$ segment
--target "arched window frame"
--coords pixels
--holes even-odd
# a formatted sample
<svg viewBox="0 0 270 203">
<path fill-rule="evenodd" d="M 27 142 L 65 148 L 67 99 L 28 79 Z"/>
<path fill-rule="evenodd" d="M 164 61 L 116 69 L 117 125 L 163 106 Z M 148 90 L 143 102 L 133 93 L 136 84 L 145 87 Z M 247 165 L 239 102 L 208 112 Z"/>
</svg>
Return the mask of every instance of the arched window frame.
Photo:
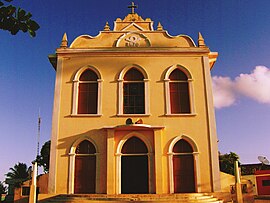
<svg viewBox="0 0 270 203">
<path fill-rule="evenodd" d="M 126 66 L 120 73 L 117 81 L 118 83 L 118 110 L 117 115 L 120 116 L 139 116 L 137 115 L 144 116 L 149 116 L 150 114 L 150 108 L 149 103 L 150 105 L 149 98 L 149 79 L 147 74 L 145 70 L 141 67 L 135 64 L 133 64 Z M 144 77 L 144 81 L 143 79 L 144 84 L 145 102 L 144 100 L 145 106 L 145 113 L 143 114 L 124 114 L 123 108 L 124 96 L 124 79 L 125 74 L 132 68 L 136 68 L 137 70 L 141 72 Z"/>
<path fill-rule="evenodd" d="M 171 140 L 170 144 L 169 142 L 168 154 L 167 152 L 168 159 L 169 179 L 169 190 L 170 194 L 173 194 L 174 192 L 174 183 L 173 164 L 173 156 L 176 155 L 180 155 L 193 154 L 194 161 L 195 177 L 195 184 L 196 192 L 201 192 L 201 182 L 200 163 L 199 150 L 195 141 L 188 136 L 184 135 L 180 135 L 182 136 L 178 136 Z M 173 152 L 173 149 L 176 143 L 181 140 L 183 140 L 189 143 L 193 149 L 193 152 L 191 153 L 177 153 Z"/>
<path fill-rule="evenodd" d="M 102 82 L 101 75 L 97 69 L 91 66 L 87 66 L 82 68 L 77 71 L 73 80 L 73 93 L 72 112 L 72 116 L 100 116 L 102 115 L 101 110 L 101 96 Z M 97 88 L 98 93 L 97 98 L 97 113 L 95 114 L 79 114 L 78 111 L 78 107 L 79 89 L 80 81 L 79 79 L 82 74 L 88 69 L 94 72 L 98 77 L 97 81 L 98 85 L 98 90 Z"/>
<path fill-rule="evenodd" d="M 196 115 L 195 110 L 194 100 L 193 87 L 193 81 L 192 77 L 190 73 L 185 67 L 178 65 L 173 65 L 166 71 L 164 79 L 165 97 L 166 110 L 165 115 L 168 116 L 185 116 L 192 115 L 190 116 Z M 171 107 L 170 88 L 170 82 L 172 82 L 169 77 L 170 77 L 171 73 L 176 69 L 178 69 L 184 73 L 185 73 L 188 79 L 187 81 L 188 83 L 189 98 L 190 106 L 190 113 L 179 113 L 175 114 L 171 112 Z"/>
<path fill-rule="evenodd" d="M 74 142 L 71 147 L 68 156 L 69 154 L 69 167 L 68 186 L 68 194 L 74 194 L 74 186 L 75 170 L 75 166 L 76 150 L 80 143 L 86 140 L 93 144 L 96 150 L 96 153 L 94 154 L 89 154 L 89 156 L 96 156 L 96 193 L 99 193 L 99 188 L 100 170 L 98 170 L 99 166 L 100 166 L 99 151 L 99 150 L 96 143 L 90 138 L 86 137 L 82 137 Z"/>
</svg>

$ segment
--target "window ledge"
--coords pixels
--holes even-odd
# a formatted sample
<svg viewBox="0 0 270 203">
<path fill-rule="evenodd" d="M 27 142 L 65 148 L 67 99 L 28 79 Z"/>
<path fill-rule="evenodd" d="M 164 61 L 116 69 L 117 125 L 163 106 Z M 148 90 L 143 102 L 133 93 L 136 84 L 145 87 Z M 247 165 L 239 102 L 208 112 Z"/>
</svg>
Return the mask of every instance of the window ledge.
<svg viewBox="0 0 270 203">
<path fill-rule="evenodd" d="M 195 113 L 190 113 L 188 114 L 165 114 L 165 116 L 170 117 L 192 117 L 198 115 Z"/>
<path fill-rule="evenodd" d="M 151 115 L 149 114 L 117 114 L 118 117 L 148 117 Z"/>
<path fill-rule="evenodd" d="M 72 114 L 69 116 L 74 117 L 100 117 L 103 115 L 101 114 Z"/>
</svg>

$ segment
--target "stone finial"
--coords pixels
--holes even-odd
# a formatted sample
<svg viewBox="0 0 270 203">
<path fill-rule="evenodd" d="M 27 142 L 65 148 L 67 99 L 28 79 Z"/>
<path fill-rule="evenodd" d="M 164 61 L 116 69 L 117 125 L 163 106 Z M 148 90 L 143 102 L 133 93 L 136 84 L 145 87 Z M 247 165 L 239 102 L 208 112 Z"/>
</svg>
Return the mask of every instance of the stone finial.
<svg viewBox="0 0 270 203">
<path fill-rule="evenodd" d="M 163 31 L 163 27 L 159 21 L 157 28 L 157 31 Z"/>
<path fill-rule="evenodd" d="M 104 27 L 104 31 L 110 31 L 110 27 L 107 21 Z"/>
<path fill-rule="evenodd" d="M 60 47 L 61 48 L 67 48 L 68 46 L 68 42 L 67 35 L 68 34 L 64 33 Z"/>
<path fill-rule="evenodd" d="M 206 47 L 206 45 L 203 37 L 202 36 L 202 35 L 199 31 L 198 36 L 198 46 L 201 47 Z"/>
</svg>

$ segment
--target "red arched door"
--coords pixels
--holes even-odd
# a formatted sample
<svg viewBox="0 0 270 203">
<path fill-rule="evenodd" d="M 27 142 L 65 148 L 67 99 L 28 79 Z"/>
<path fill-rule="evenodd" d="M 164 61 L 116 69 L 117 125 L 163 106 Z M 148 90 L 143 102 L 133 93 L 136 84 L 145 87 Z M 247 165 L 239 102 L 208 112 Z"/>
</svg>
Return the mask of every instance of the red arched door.
<svg viewBox="0 0 270 203">
<path fill-rule="evenodd" d="M 122 150 L 121 165 L 121 193 L 124 194 L 145 194 L 149 193 L 149 188 L 148 165 L 148 150 L 144 142 L 138 138 L 137 137 L 133 137 L 128 140 L 127 140 L 123 146 Z"/>
<path fill-rule="evenodd" d="M 193 150 L 190 144 L 184 140 L 179 140 L 175 145 L 173 149 L 174 156 L 173 157 L 173 166 L 174 186 L 174 193 L 183 193 L 196 192 L 195 185 L 195 172 L 194 163 Z"/>
<path fill-rule="evenodd" d="M 76 150 L 75 167 L 74 188 L 74 193 L 77 194 L 88 194 L 95 193 L 96 177 L 96 155 L 95 157 L 96 150 L 94 146 L 90 141 L 84 140 L 77 146 Z"/>
</svg>

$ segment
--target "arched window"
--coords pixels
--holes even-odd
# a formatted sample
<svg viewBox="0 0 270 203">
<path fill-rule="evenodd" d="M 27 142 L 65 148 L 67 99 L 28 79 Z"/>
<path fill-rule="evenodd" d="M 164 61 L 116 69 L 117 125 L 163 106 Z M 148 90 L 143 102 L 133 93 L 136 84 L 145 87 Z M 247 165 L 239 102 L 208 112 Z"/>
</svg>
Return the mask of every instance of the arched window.
<svg viewBox="0 0 270 203">
<path fill-rule="evenodd" d="M 136 68 L 132 68 L 124 75 L 123 96 L 123 113 L 126 114 L 145 114 L 145 90 L 144 77 L 142 73 L 137 69 Z"/>
<path fill-rule="evenodd" d="M 180 140 L 174 145 L 173 150 L 174 153 L 192 153 L 193 151 L 192 147 L 188 142 L 183 139 Z"/>
<path fill-rule="evenodd" d="M 147 147 L 144 142 L 140 139 L 136 137 L 133 137 L 131 138 L 125 142 L 125 143 L 122 148 L 122 151 L 120 151 L 124 154 L 129 154 L 148 153 L 148 151 Z"/>
<path fill-rule="evenodd" d="M 169 78 L 170 80 L 169 84 L 170 94 L 170 99 L 171 113 L 173 114 L 188 113 L 192 112 L 190 110 L 190 102 L 188 82 L 188 78 L 184 72 L 178 69 L 176 69 L 170 74 Z"/>
<path fill-rule="evenodd" d="M 89 69 L 86 69 L 82 74 L 79 79 L 79 86 L 78 105 L 78 114 L 97 114 L 97 108 L 98 90 L 98 83 L 97 81 L 98 77 L 96 74 L 96 73 Z"/>
<path fill-rule="evenodd" d="M 72 115 L 74 116 L 78 115 L 89 116 L 100 116 L 101 114 L 101 82 L 102 82 L 100 73 L 93 67 L 83 67 L 76 73 L 73 82 L 73 98 Z"/>
<path fill-rule="evenodd" d="M 96 152 L 95 146 L 90 142 L 87 140 L 85 140 L 81 142 L 77 147 L 75 153 L 78 154 L 95 154 Z"/>
<path fill-rule="evenodd" d="M 126 66 L 119 74 L 118 81 L 118 111 L 117 115 L 120 116 L 128 116 L 126 115 L 133 116 L 131 115 L 149 116 L 149 81 L 148 76 L 145 70 L 140 66 L 135 64 L 131 64 Z"/>
<path fill-rule="evenodd" d="M 194 109 L 192 89 L 192 79 L 190 74 L 188 70 L 180 65 L 170 67 L 165 74 L 164 83 L 165 81 L 165 87 L 166 109 L 166 115 L 179 115 L 184 114 L 184 115 L 188 114 L 195 115 Z"/>
</svg>

